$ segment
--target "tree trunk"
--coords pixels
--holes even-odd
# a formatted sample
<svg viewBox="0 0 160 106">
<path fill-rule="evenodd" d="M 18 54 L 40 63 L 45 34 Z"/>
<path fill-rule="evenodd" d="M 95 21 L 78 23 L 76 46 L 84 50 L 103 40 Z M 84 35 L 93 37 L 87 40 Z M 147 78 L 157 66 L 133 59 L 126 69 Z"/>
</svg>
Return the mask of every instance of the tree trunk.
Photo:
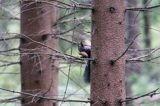
<svg viewBox="0 0 160 106">
<path fill-rule="evenodd" d="M 53 33 L 56 31 L 52 31 L 52 27 L 51 29 L 53 23 L 56 22 L 56 15 L 57 11 L 56 8 L 44 3 L 29 1 L 30 0 L 26 1 L 22 1 L 21 10 L 21 33 L 22 35 L 20 48 L 21 56 L 21 74 L 22 92 L 30 93 L 36 95 L 40 96 L 44 96 L 52 98 L 56 98 L 57 92 L 58 72 L 56 67 L 55 66 L 57 65 L 54 58 L 45 54 L 52 54 L 55 53 L 46 46 L 51 47 L 54 49 L 56 46 L 56 40 L 50 36 L 48 35 Z M 31 106 L 56 106 L 56 102 L 47 100 L 44 99 L 26 95 L 22 95 L 23 99 L 21 100 L 22 105 Z"/>
<path fill-rule="evenodd" d="M 125 49 L 124 40 L 125 30 L 124 25 L 124 7 L 123 0 L 93 0 L 92 21 L 92 58 L 96 60 L 92 63 L 91 80 L 91 96 L 92 104 L 90 105 L 99 106 L 125 106 L 125 103 L 121 103 L 120 101 L 125 99 L 125 58 L 123 55 L 122 57 L 118 59 L 119 56 L 123 53 Z"/>
<path fill-rule="evenodd" d="M 139 22 L 137 18 L 137 12 L 133 11 L 127 11 L 126 16 L 126 25 L 127 23 L 126 27 L 127 37 L 126 35 L 127 41 L 126 39 L 126 44 L 129 45 L 136 36 L 140 33 L 139 30 Z M 129 77 L 132 72 L 137 73 L 139 73 L 141 69 L 140 64 L 141 63 L 128 63 L 126 66 L 126 77 Z M 126 0 L 126 6 L 129 7 L 137 7 L 137 0 Z M 139 54 L 138 52 L 128 51 L 127 54 L 127 58 L 133 58 L 138 56 Z M 128 83 L 131 83 L 127 81 L 126 95 L 130 97 L 131 95 L 132 97 L 132 92 L 130 91 L 132 91 L 130 86 L 132 85 Z M 137 39 L 136 39 L 132 45 L 131 44 L 130 49 L 139 49 L 139 46 L 137 42 L 138 42 Z"/>
<path fill-rule="evenodd" d="M 144 22 L 144 33 L 145 37 L 144 35 L 145 40 L 145 44 L 146 48 L 151 48 L 151 37 L 150 33 L 151 35 L 150 26 L 151 26 L 150 19 L 150 15 L 149 11 L 145 11 L 143 12 Z M 149 0 L 143 0 L 143 1 L 144 7 L 148 1 Z"/>
</svg>

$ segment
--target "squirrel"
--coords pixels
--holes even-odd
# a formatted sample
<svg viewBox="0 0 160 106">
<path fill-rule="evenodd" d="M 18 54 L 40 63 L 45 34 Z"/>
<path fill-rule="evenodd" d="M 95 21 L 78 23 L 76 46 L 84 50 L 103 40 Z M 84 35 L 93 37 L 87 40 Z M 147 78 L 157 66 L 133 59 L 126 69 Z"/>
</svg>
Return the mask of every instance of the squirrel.
<svg viewBox="0 0 160 106">
<path fill-rule="evenodd" d="M 79 46 L 79 53 L 81 56 L 81 58 L 90 58 L 91 56 L 91 42 L 89 40 L 85 40 L 81 42 Z M 84 74 L 83 73 L 84 80 L 86 83 L 90 83 L 90 77 L 91 65 L 91 61 L 89 60 L 87 60 L 87 65 L 86 63 Z"/>
</svg>

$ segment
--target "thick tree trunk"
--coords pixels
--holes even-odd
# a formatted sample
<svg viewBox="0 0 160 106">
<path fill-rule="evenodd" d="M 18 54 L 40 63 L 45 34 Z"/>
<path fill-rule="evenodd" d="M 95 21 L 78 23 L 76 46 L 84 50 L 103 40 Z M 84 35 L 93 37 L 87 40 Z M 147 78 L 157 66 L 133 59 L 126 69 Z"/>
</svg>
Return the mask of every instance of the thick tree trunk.
<svg viewBox="0 0 160 106">
<path fill-rule="evenodd" d="M 123 53 L 125 49 L 124 40 L 125 30 L 124 25 L 124 7 L 123 0 L 93 0 L 92 21 L 92 56 L 95 60 L 96 61 L 92 63 L 91 80 L 91 95 L 92 105 L 97 106 L 101 106 L 105 105 L 110 106 L 125 106 L 125 103 L 121 103 L 120 100 L 124 100 L 126 96 L 125 95 L 125 57 L 123 56 L 119 59 L 117 61 L 113 61 L 115 60 Z"/>
<path fill-rule="evenodd" d="M 56 9 L 50 5 L 48 5 L 44 3 L 38 3 L 31 1 L 27 0 L 29 1 L 22 1 L 21 10 L 21 32 L 22 36 L 20 48 L 21 56 L 21 74 L 22 92 L 25 92 L 40 96 L 46 96 L 52 98 L 56 98 L 57 92 L 58 72 L 56 68 L 55 67 L 56 63 L 54 59 L 48 55 L 44 55 L 47 54 L 51 54 L 55 53 L 48 48 L 43 46 L 44 45 L 54 48 L 56 47 L 56 40 L 47 34 L 55 33 L 54 32 L 56 31 L 52 31 L 52 25 L 56 20 Z M 31 106 L 56 106 L 56 102 L 55 101 L 51 101 L 40 98 L 25 95 L 21 95 L 23 96 L 22 103 L 22 105 Z"/>
</svg>

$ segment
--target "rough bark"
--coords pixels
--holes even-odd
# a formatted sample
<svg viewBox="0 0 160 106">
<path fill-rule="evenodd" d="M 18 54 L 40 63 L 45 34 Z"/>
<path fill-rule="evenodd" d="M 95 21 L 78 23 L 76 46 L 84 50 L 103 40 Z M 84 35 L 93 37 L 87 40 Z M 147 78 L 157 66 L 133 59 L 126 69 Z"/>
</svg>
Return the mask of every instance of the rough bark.
<svg viewBox="0 0 160 106">
<path fill-rule="evenodd" d="M 22 92 L 25 92 L 33 94 L 40 96 L 46 96 L 52 98 L 56 98 L 57 92 L 58 72 L 55 66 L 56 64 L 55 59 L 46 54 L 54 53 L 54 52 L 46 47 L 43 46 L 43 44 L 50 47 L 55 48 L 56 46 L 56 40 L 47 34 L 55 33 L 54 32 L 51 27 L 56 20 L 56 11 L 55 7 L 53 7 L 44 3 L 33 3 L 33 0 L 31 1 L 22 1 L 21 7 L 21 33 L 22 35 L 20 48 L 21 56 L 21 74 Z M 51 101 L 39 98 L 29 96 L 25 95 L 22 95 L 23 99 L 22 98 L 21 104 L 27 106 L 55 106 L 57 105 L 55 101 Z"/>
<path fill-rule="evenodd" d="M 99 106 L 125 106 L 125 103 L 120 103 L 120 100 L 124 100 L 125 98 L 125 58 L 123 55 L 119 60 L 115 61 L 124 51 L 125 46 L 124 43 L 125 28 L 124 27 L 124 5 L 122 0 L 93 0 L 92 21 L 92 54 L 92 58 L 96 59 L 95 60 L 92 64 L 91 79 L 91 96 L 92 104 L 90 105 Z"/>
</svg>

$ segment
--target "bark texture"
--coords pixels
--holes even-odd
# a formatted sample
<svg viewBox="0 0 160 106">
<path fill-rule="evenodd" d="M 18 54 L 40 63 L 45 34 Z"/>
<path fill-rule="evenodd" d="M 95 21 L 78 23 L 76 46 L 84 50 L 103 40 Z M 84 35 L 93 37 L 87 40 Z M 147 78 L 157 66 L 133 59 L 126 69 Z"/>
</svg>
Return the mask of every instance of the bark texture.
<svg viewBox="0 0 160 106">
<path fill-rule="evenodd" d="M 50 34 L 56 32 L 51 29 L 52 26 L 55 21 L 56 23 L 56 8 L 51 6 L 44 3 L 37 3 L 27 0 L 29 1 L 22 1 L 21 16 L 21 30 L 22 36 L 20 48 L 21 56 L 21 74 L 22 92 L 25 92 L 33 94 L 40 96 L 46 96 L 52 98 L 56 98 L 57 92 L 58 72 L 55 66 L 56 64 L 55 59 L 46 54 L 52 54 L 55 52 L 42 45 L 50 46 L 48 47 L 56 48 L 56 40 L 47 34 Z M 57 105 L 55 101 L 51 101 L 40 98 L 28 96 L 26 95 L 22 95 L 23 97 L 22 102 L 21 100 L 22 105 L 29 106 L 55 106 Z"/>
<path fill-rule="evenodd" d="M 124 22 L 124 1 L 120 0 L 93 0 L 92 21 L 92 51 L 91 55 L 95 60 L 96 61 L 92 63 L 91 80 L 91 96 L 92 104 L 90 105 L 99 106 L 125 106 L 125 103 L 120 103 L 120 100 L 124 100 L 126 96 L 125 95 L 125 57 L 123 56 L 115 62 L 112 60 L 116 60 L 124 51 L 125 46 L 124 43 L 124 37 L 125 33 Z"/>
</svg>

